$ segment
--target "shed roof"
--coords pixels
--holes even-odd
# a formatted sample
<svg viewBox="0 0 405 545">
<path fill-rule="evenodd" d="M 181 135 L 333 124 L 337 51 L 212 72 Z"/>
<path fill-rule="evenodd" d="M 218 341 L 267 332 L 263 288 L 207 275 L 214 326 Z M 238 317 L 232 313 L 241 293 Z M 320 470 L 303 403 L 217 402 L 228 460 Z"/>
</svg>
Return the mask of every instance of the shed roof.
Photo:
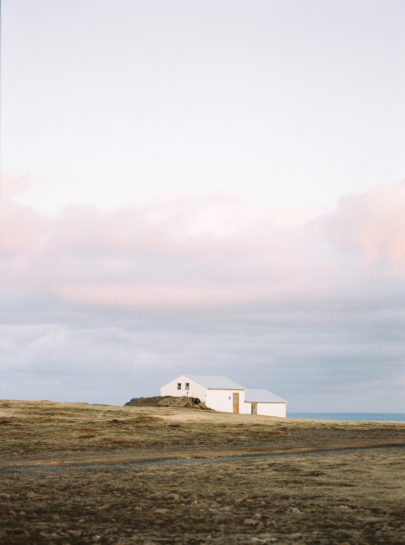
<svg viewBox="0 0 405 545">
<path fill-rule="evenodd" d="M 245 396 L 245 401 L 250 402 L 286 402 L 286 401 L 269 391 L 264 389 L 246 389 Z"/>
<path fill-rule="evenodd" d="M 245 389 L 244 387 L 232 380 L 227 377 L 223 376 L 211 376 L 189 375 L 185 375 L 190 379 L 208 388 L 217 389 Z"/>
</svg>

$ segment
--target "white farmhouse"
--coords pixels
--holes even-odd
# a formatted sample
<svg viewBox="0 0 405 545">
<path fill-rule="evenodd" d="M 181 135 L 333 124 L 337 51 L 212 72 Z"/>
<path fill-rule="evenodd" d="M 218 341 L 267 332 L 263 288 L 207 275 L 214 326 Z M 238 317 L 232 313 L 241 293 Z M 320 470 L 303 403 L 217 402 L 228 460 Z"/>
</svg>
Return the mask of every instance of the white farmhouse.
<svg viewBox="0 0 405 545">
<path fill-rule="evenodd" d="M 262 389 L 247 389 L 243 386 L 224 376 L 211 376 L 181 375 L 160 388 L 161 396 L 186 396 L 198 398 L 210 408 L 218 411 L 245 414 L 253 414 L 282 417 L 286 417 L 286 401 L 266 390 Z"/>
</svg>

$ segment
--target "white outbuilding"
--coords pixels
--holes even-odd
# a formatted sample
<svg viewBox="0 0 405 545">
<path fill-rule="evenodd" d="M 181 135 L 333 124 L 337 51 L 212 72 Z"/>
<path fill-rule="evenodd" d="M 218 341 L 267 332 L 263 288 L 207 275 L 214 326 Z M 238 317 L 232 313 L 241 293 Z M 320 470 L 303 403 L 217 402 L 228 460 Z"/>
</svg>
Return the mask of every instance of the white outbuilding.
<svg viewBox="0 0 405 545">
<path fill-rule="evenodd" d="M 181 375 L 160 388 L 161 396 L 187 396 L 200 399 L 208 407 L 218 411 L 245 414 L 253 414 L 282 417 L 286 417 L 286 406 L 287 402 L 274 394 L 264 389 L 248 389 L 226 377 L 221 376 Z"/>
</svg>

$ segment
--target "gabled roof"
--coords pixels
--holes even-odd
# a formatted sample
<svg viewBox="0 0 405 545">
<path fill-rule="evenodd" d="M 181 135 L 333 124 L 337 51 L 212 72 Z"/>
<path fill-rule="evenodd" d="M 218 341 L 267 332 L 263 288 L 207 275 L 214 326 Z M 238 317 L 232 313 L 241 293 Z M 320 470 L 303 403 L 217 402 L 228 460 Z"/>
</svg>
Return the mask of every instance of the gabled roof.
<svg viewBox="0 0 405 545">
<path fill-rule="evenodd" d="M 225 376 L 210 376 L 188 375 L 184 375 L 192 380 L 208 388 L 217 389 L 240 389 L 244 390 L 245 388 L 239 384 Z"/>
<path fill-rule="evenodd" d="M 246 389 L 245 396 L 245 401 L 250 402 L 284 402 L 286 401 L 269 391 L 264 389 Z"/>
</svg>

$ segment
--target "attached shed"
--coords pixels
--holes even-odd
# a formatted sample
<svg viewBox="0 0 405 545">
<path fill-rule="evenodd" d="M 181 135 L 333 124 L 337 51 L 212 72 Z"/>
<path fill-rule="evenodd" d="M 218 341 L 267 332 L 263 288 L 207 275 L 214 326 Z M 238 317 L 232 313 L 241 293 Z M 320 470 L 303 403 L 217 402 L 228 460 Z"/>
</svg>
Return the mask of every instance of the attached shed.
<svg viewBox="0 0 405 545">
<path fill-rule="evenodd" d="M 264 389 L 246 389 L 245 394 L 245 405 L 249 408 L 248 412 L 251 414 L 255 414 L 273 416 L 286 417 L 286 401 L 269 391 Z"/>
<path fill-rule="evenodd" d="M 245 414 L 252 414 L 283 417 L 286 417 L 286 401 L 266 390 L 262 389 L 248 389 L 232 380 L 227 377 L 221 376 L 181 375 L 160 388 L 162 396 L 187 396 L 199 399 L 205 403 L 208 407 L 218 411 Z"/>
</svg>

